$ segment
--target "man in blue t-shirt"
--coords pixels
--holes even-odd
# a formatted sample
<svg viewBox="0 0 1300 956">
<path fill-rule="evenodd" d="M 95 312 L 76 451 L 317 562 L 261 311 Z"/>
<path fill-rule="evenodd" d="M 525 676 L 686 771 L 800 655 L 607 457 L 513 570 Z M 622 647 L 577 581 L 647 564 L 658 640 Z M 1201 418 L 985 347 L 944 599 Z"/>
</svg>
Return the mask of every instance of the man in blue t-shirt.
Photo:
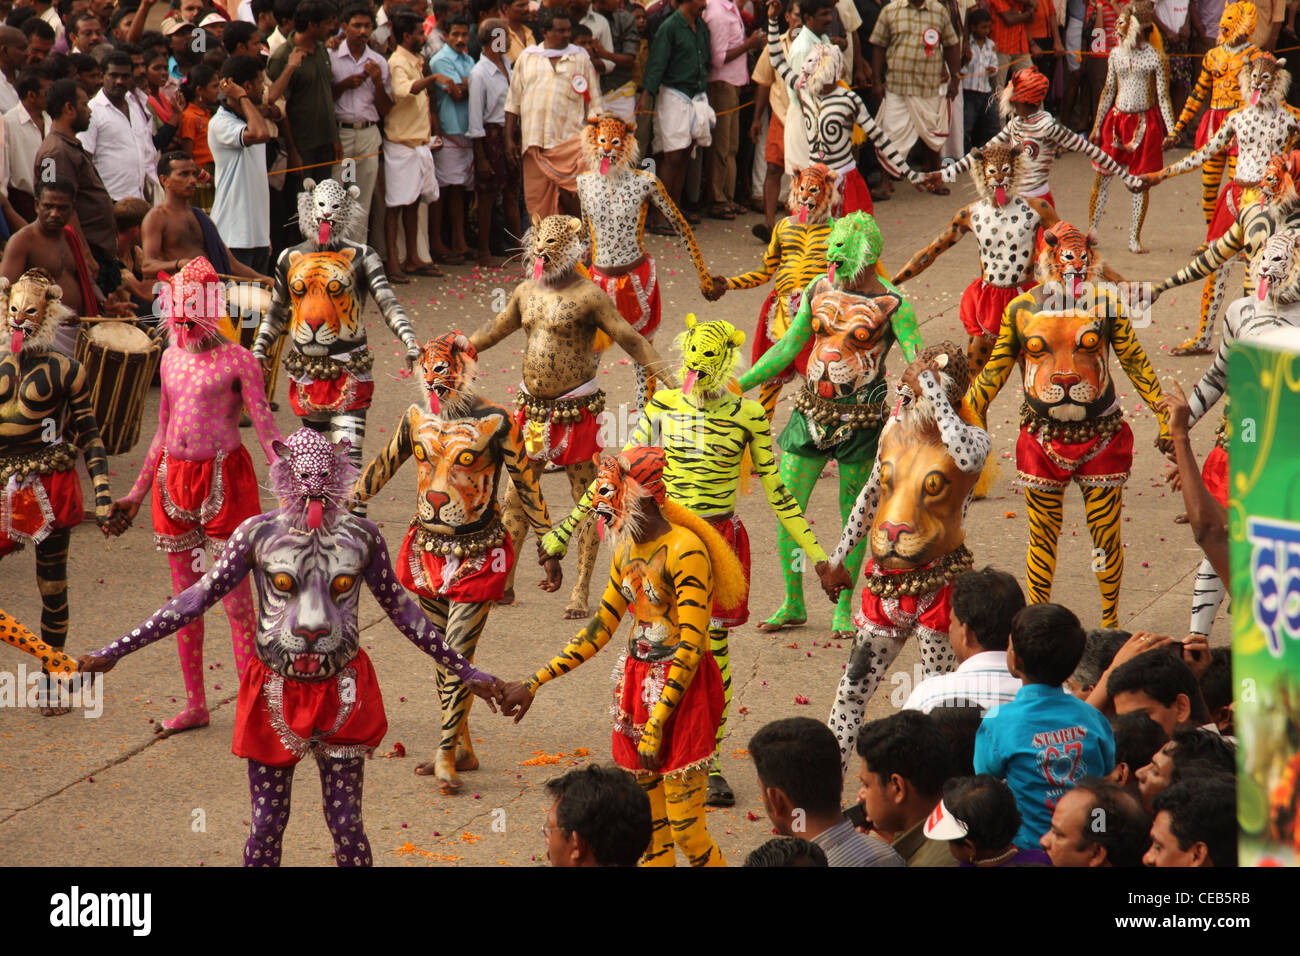
<svg viewBox="0 0 1300 956">
<path fill-rule="evenodd" d="M 455 15 L 449 19 L 446 29 L 447 43 L 429 59 L 429 71 L 434 75 L 438 122 L 442 143 L 433 153 L 441 199 L 430 206 L 430 253 L 435 260 L 459 265 L 470 253 L 464 233 L 464 190 L 474 186 L 474 156 L 472 144 L 468 137 L 468 78 L 476 61 L 468 54 L 469 20 L 463 15 Z M 450 248 L 443 242 L 442 215 L 444 208 L 450 223 Z"/>
<path fill-rule="evenodd" d="M 1075 614 L 1058 604 L 1035 604 L 1019 612 L 1013 620 L 1007 657 L 1009 671 L 1024 682 L 1013 701 L 990 709 L 977 732 L 973 770 L 1004 779 L 1014 793 L 1023 823 L 1013 842 L 1023 849 L 1034 849 L 1049 828 L 1057 800 L 1086 776 L 1104 776 L 1113 770 L 1116 749 L 1110 724 L 1100 711 L 1070 695 L 1062 686 L 1081 659 L 1087 637 Z"/>
</svg>

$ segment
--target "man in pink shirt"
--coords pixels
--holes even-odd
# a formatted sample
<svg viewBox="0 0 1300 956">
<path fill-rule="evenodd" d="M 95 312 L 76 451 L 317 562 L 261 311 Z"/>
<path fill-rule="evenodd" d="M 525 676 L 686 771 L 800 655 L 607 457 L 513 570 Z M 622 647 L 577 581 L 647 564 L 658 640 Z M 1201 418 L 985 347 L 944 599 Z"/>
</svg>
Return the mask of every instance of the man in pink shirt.
<svg viewBox="0 0 1300 956">
<path fill-rule="evenodd" d="M 708 26 L 711 49 L 711 63 L 708 75 L 707 92 L 709 103 L 717 115 L 710 155 L 711 206 L 709 214 L 713 219 L 735 219 L 733 198 L 736 182 L 736 156 L 739 146 L 739 119 L 740 91 L 749 81 L 748 52 L 762 47 L 763 34 L 755 30 L 747 39 L 741 12 L 733 0 L 709 0 L 701 16 Z"/>
</svg>

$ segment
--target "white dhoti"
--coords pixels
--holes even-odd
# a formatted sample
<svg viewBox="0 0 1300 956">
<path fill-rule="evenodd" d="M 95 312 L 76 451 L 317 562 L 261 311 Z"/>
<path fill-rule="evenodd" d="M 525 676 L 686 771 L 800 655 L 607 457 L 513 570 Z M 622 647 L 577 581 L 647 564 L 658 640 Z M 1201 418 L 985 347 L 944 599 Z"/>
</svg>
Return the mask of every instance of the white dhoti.
<svg viewBox="0 0 1300 956">
<path fill-rule="evenodd" d="M 906 96 L 887 92 L 875 119 L 876 124 L 901 155 L 906 156 L 919 138 L 930 150 L 941 151 L 950 130 L 950 103 L 944 95 L 924 96 Z M 895 178 L 903 174 L 891 164 L 884 155 L 876 151 L 882 167 Z"/>
<path fill-rule="evenodd" d="M 438 186 L 465 186 L 472 187 L 474 183 L 474 155 L 472 145 L 469 139 L 462 135 L 443 134 L 443 147 L 432 152 Z"/>
<path fill-rule="evenodd" d="M 706 93 L 691 98 L 671 87 L 662 86 L 659 92 L 652 148 L 653 153 L 674 152 L 695 146 L 708 147 L 712 142 L 712 129 L 716 121 L 716 114 L 710 105 Z"/>
<path fill-rule="evenodd" d="M 605 109 L 626 121 L 630 122 L 634 120 L 637 95 L 635 83 L 629 81 L 623 85 L 602 93 L 602 98 Z"/>
<path fill-rule="evenodd" d="M 433 202 L 439 198 L 439 193 L 432 151 L 427 144 L 413 147 L 385 139 L 383 146 L 385 169 L 385 203 L 391 209 L 409 206 L 417 202 Z"/>
</svg>

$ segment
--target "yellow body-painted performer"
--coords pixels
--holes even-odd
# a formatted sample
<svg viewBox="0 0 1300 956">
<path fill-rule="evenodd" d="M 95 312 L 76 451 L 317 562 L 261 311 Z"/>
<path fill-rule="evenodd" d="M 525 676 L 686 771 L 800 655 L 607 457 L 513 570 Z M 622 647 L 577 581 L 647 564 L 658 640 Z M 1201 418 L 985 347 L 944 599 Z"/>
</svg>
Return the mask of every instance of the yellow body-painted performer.
<svg viewBox="0 0 1300 956">
<path fill-rule="evenodd" d="M 619 666 L 614 701 L 613 757 L 619 765 L 636 773 L 650 800 L 653 820 L 652 840 L 640 863 L 645 866 L 673 866 L 678 848 L 692 866 L 725 866 L 724 856 L 708 832 L 705 813 L 706 776 L 723 707 L 722 677 L 708 646 L 709 618 L 714 602 L 729 605 L 744 601 L 748 587 L 740 563 L 724 539 L 703 519 L 669 499 L 665 484 L 667 461 L 663 448 L 634 446 L 601 462 L 591 497 L 591 509 L 615 537 L 610 579 L 596 613 L 563 651 L 524 682 L 507 685 L 502 710 L 517 721 L 527 712 L 540 686 L 586 662 L 607 644 L 629 611 L 633 621 Z"/>
<path fill-rule="evenodd" d="M 76 661 L 64 653 L 36 637 L 33 633 L 4 611 L 0 609 L 0 640 L 39 659 L 45 669 L 52 673 L 73 673 L 77 671 Z"/>
<path fill-rule="evenodd" d="M 726 322 L 696 323 L 693 315 L 686 316 L 687 331 L 679 340 L 683 351 L 685 383 L 681 389 L 658 389 L 642 414 L 628 447 L 659 444 L 667 457 L 664 478 L 671 500 L 711 523 L 739 558 L 747 580 L 750 562 L 748 534 L 735 509 L 744 455 L 748 449 L 755 473 L 759 476 L 770 504 L 782 526 L 812 563 L 826 559 L 798 504 L 781 479 L 772 449 L 770 425 L 762 406 L 729 390 L 745 335 Z M 725 704 L 717 734 L 718 744 L 724 736 L 731 695 L 728 631 L 748 621 L 748 600 L 733 604 L 718 600 L 712 612 L 709 631 L 710 649 L 722 672 Z M 563 554 L 576 527 L 589 509 L 597 484 L 593 483 L 575 510 L 543 540 L 547 554 Z M 729 807 L 735 800 L 716 759 L 709 777 L 709 804 Z"/>
<path fill-rule="evenodd" d="M 1118 628 L 1118 602 L 1124 558 L 1121 536 L 1122 491 L 1132 466 L 1133 436 L 1120 407 L 1110 372 L 1109 351 L 1111 347 L 1142 399 L 1159 419 L 1159 447 L 1169 446 L 1168 415 L 1157 406 L 1163 395 L 1149 361 L 1135 335 L 1125 308 L 1111 289 L 1100 283 L 1102 267 L 1094 238 L 1062 220 L 1046 232 L 1038 263 L 1039 285 L 1014 299 L 1007 307 L 992 357 L 967 393 L 966 403 L 980 420 L 1016 365 L 1022 363 L 1024 400 L 1016 457 L 1030 522 L 1026 576 L 1031 604 L 1050 601 L 1066 486 L 1073 480 L 1083 493 L 1102 603 L 1102 626 Z"/>
</svg>

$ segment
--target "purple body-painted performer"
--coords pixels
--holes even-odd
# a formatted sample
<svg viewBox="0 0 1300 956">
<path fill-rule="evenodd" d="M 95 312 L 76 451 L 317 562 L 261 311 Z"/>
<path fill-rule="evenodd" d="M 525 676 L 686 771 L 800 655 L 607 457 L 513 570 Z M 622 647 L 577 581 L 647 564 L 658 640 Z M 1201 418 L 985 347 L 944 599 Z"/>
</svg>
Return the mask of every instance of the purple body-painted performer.
<svg viewBox="0 0 1300 956">
<path fill-rule="evenodd" d="M 461 679 L 494 710 L 502 684 L 455 653 L 399 583 L 377 526 L 344 510 L 348 492 L 357 477 L 346 440 L 336 446 L 314 431 L 300 428 L 286 442 L 275 442 L 270 484 L 282 507 L 244 521 L 234 532 L 218 562 L 207 574 L 122 638 L 80 660 L 81 671 L 108 671 L 121 657 L 185 627 L 252 573 L 260 607 L 254 652 L 240 681 L 233 752 L 248 760 L 252 813 L 251 830 L 244 852 L 245 865 L 278 865 L 289 815 L 292 778 L 296 763 L 311 752 L 319 765 L 326 817 L 339 866 L 370 865 L 373 857 L 362 823 L 363 760 L 381 741 L 388 727 L 375 672 L 359 641 L 357 611 L 362 579 L 398 629 L 413 643 Z"/>
</svg>

